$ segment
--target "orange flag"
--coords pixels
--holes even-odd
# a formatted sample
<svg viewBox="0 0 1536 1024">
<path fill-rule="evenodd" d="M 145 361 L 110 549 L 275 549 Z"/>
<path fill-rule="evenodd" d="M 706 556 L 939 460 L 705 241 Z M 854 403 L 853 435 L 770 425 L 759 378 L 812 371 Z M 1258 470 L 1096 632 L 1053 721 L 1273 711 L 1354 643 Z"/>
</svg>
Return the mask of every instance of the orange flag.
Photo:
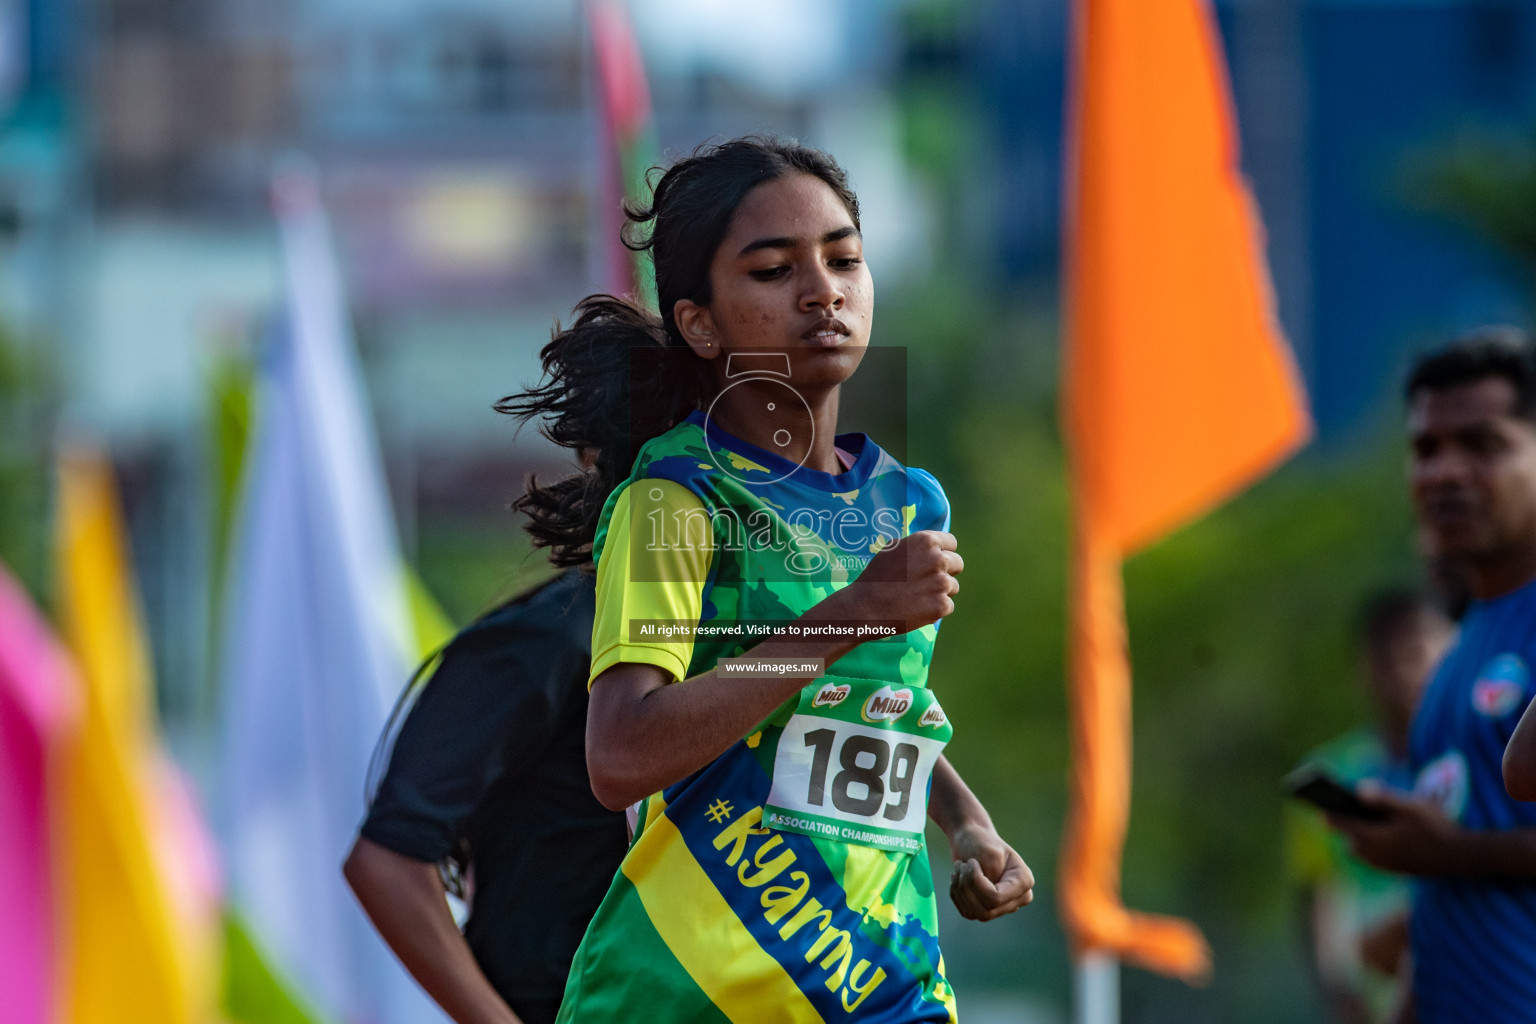
<svg viewBox="0 0 1536 1024">
<path fill-rule="evenodd" d="M 1186 921 L 1131 913 L 1119 902 L 1120 863 L 1130 795 L 1130 678 L 1121 583 L 1122 558 L 1221 502 L 1304 443 L 1310 432 L 1305 395 L 1274 314 L 1258 215 L 1240 173 L 1236 129 L 1217 30 L 1207 4 L 1198 0 L 1077 0 L 1075 33 L 1064 304 L 1067 336 L 1064 415 L 1074 497 L 1070 654 L 1074 759 L 1070 816 L 1060 862 L 1061 911 L 1076 951 L 1105 950 L 1154 970 L 1195 980 L 1209 973 L 1209 951 L 1199 931 Z"/>
</svg>

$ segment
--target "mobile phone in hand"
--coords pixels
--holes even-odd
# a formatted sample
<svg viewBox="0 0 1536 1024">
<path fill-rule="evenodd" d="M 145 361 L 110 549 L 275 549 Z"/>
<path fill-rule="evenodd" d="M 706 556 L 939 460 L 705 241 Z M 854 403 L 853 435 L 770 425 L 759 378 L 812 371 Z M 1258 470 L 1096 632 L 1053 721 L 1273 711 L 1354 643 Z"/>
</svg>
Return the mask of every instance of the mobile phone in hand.
<svg viewBox="0 0 1536 1024">
<path fill-rule="evenodd" d="M 1365 803 L 1354 790 L 1316 766 L 1303 766 L 1285 777 L 1284 785 L 1289 795 L 1310 803 L 1328 813 L 1357 819 L 1378 821 L 1386 818 L 1390 812 L 1382 808 Z"/>
</svg>

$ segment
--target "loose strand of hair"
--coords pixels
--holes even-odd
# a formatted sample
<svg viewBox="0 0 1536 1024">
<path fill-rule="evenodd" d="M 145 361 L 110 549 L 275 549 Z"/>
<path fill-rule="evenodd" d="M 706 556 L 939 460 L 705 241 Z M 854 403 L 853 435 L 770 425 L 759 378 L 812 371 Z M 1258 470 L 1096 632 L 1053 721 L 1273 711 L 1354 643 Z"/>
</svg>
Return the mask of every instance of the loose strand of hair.
<svg viewBox="0 0 1536 1024">
<path fill-rule="evenodd" d="M 589 562 L 597 523 L 608 496 L 628 475 L 641 444 L 671 428 L 699 404 L 701 378 L 678 359 L 643 359 L 645 353 L 661 354 L 671 346 L 659 317 L 626 298 L 597 293 L 579 301 L 575 319 L 568 328 L 556 324 L 551 340 L 540 353 L 544 376 L 539 385 L 497 401 L 495 409 L 525 422 L 537 419 L 539 432 L 552 443 L 576 452 L 596 451 L 595 466 L 548 483 L 530 475 L 525 493 L 512 506 L 530 519 L 526 527 L 536 547 L 549 548 L 552 563 L 565 567 Z"/>
</svg>

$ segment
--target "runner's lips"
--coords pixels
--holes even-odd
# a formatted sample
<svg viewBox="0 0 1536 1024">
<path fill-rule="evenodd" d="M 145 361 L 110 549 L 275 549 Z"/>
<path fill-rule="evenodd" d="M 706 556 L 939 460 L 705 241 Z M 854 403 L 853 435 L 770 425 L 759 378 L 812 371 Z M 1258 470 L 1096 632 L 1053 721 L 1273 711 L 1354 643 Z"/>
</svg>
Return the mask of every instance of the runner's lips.
<svg viewBox="0 0 1536 1024">
<path fill-rule="evenodd" d="M 843 340 L 851 335 L 850 328 L 840 320 L 834 317 L 822 317 L 802 334 L 802 340 L 814 345 L 833 347 L 841 344 Z"/>
</svg>

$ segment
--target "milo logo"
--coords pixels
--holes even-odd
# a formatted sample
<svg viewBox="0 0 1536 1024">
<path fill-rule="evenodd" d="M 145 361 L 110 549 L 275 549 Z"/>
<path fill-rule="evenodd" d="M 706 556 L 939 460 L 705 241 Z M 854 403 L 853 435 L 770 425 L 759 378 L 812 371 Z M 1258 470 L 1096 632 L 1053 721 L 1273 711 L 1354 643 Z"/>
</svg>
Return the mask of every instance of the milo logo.
<svg viewBox="0 0 1536 1024">
<path fill-rule="evenodd" d="M 946 722 L 945 714 L 939 704 L 935 703 L 920 716 L 918 727 L 933 727 L 937 728 L 943 726 Z"/>
<path fill-rule="evenodd" d="M 861 715 L 866 722 L 889 721 L 897 719 L 912 706 L 912 695 L 910 690 L 905 688 L 893 692 L 889 686 L 884 686 L 869 696 L 861 710 Z"/>
<path fill-rule="evenodd" d="M 850 685 L 846 684 L 839 685 L 827 684 L 814 695 L 811 706 L 814 708 L 835 706 L 843 702 L 848 696 L 851 691 Z"/>
</svg>

